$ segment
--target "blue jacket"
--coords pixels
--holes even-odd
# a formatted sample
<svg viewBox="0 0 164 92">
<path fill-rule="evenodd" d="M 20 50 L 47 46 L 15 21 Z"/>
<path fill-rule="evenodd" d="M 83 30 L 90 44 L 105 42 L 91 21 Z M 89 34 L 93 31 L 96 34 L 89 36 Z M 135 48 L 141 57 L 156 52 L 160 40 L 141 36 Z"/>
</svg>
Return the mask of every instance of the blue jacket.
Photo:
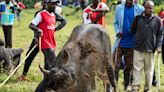
<svg viewBox="0 0 164 92">
<path fill-rule="evenodd" d="M 121 4 L 119 4 L 116 8 L 115 12 L 114 25 L 116 35 L 120 32 L 122 32 L 123 27 L 124 15 L 125 3 Z M 136 4 L 134 4 L 134 16 L 136 16 L 140 14 L 144 11 L 144 7 L 140 5 Z M 113 53 L 118 44 L 120 40 L 120 39 L 116 37 L 116 39 L 114 45 L 112 49 L 112 51 Z"/>
</svg>

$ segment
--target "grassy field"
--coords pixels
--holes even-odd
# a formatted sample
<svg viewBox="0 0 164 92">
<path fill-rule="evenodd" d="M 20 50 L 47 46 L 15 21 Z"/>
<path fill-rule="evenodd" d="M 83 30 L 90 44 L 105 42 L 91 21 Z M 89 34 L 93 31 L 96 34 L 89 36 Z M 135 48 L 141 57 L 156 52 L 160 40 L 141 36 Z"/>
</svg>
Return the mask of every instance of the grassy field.
<svg viewBox="0 0 164 92">
<path fill-rule="evenodd" d="M 30 70 L 27 77 L 31 80 L 31 82 L 25 81 L 18 81 L 17 78 L 19 76 L 22 74 L 22 70 L 24 65 L 21 66 L 15 75 L 13 75 L 11 79 L 1 88 L 0 87 L 0 92 L 33 92 L 37 86 L 40 81 L 42 80 L 42 76 L 43 76 L 38 67 L 38 63 L 40 60 L 43 64 L 44 62 L 43 56 L 42 52 L 39 52 L 39 53 L 33 62 L 30 68 Z M 20 47 L 24 49 L 24 54 L 23 52 L 21 60 L 23 60 L 31 42 L 33 37 L 33 33 L 28 27 L 29 24 L 33 18 L 33 16 L 36 11 L 36 10 L 31 9 L 33 10 L 27 9 L 29 10 L 24 10 L 22 13 L 22 19 L 19 25 L 17 21 L 16 20 L 13 29 L 13 48 L 18 48 Z M 58 53 L 64 44 L 67 40 L 73 28 L 77 25 L 81 24 L 82 22 L 81 16 L 82 12 L 80 11 L 75 14 L 71 14 L 70 16 L 65 16 L 65 15 L 69 13 L 74 10 L 68 8 L 64 8 L 64 12 L 63 14 L 65 17 L 67 20 L 67 25 L 61 30 L 55 33 L 55 36 L 57 41 L 57 45 L 56 54 Z M 106 23 L 106 29 L 108 30 L 108 34 L 110 35 L 112 43 L 113 44 L 115 37 L 115 35 L 113 25 L 113 18 L 114 12 L 113 14 L 112 12 L 107 14 Z M 164 77 L 163 72 L 164 74 L 164 69 L 162 63 L 161 64 L 161 92 L 164 92 Z M 123 83 L 122 85 L 123 80 L 122 71 L 120 73 L 120 78 L 118 86 L 120 91 L 121 92 L 123 92 Z M 7 77 L 7 75 L 1 73 L 0 76 L 0 83 L 2 83 Z M 1 28 L 0 31 L 0 38 L 3 39 L 3 32 Z M 157 87 L 153 87 L 153 92 L 157 92 Z M 142 88 L 143 90 L 144 78 L 144 77 L 143 76 Z M 98 88 L 102 88 L 102 85 L 101 87 Z M 142 90 L 141 92 L 143 92 Z"/>
</svg>

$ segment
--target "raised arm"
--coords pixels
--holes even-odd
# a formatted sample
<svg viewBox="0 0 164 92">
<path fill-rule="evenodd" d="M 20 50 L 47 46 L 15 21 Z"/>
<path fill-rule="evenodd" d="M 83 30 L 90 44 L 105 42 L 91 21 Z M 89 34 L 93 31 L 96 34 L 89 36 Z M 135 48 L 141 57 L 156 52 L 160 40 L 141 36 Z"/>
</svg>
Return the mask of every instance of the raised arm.
<svg viewBox="0 0 164 92">
<path fill-rule="evenodd" d="M 56 28 L 56 30 L 60 30 L 61 29 L 67 24 L 66 19 L 62 16 L 58 14 L 55 13 L 56 17 L 56 21 L 59 21 L 60 22 Z"/>
</svg>

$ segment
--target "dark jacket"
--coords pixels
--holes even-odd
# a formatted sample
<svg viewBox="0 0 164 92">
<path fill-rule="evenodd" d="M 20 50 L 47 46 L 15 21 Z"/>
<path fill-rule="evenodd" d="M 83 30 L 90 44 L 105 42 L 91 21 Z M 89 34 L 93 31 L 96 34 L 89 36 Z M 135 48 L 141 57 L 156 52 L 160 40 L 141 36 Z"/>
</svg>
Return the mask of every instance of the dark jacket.
<svg viewBox="0 0 164 92">
<path fill-rule="evenodd" d="M 134 35 L 134 38 L 135 42 L 134 40 L 135 47 L 134 45 L 134 50 L 142 51 L 151 52 L 155 52 L 156 48 L 160 48 L 162 44 L 163 34 L 162 30 L 162 26 L 160 18 L 158 16 L 154 16 L 152 13 L 152 16 L 148 18 L 148 17 L 145 16 L 145 13 L 141 13 L 143 14 L 136 16 L 133 22 L 131 29 L 131 31 Z"/>
</svg>

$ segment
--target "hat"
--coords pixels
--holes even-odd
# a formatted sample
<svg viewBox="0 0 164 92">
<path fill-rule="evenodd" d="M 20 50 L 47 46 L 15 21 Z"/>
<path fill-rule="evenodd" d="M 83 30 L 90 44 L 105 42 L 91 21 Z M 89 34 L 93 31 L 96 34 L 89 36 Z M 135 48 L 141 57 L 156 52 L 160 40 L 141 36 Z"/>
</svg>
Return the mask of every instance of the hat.
<svg viewBox="0 0 164 92">
<path fill-rule="evenodd" d="M 47 0 L 47 4 L 49 2 L 56 2 L 57 3 L 58 2 L 59 4 L 60 0 Z"/>
</svg>

